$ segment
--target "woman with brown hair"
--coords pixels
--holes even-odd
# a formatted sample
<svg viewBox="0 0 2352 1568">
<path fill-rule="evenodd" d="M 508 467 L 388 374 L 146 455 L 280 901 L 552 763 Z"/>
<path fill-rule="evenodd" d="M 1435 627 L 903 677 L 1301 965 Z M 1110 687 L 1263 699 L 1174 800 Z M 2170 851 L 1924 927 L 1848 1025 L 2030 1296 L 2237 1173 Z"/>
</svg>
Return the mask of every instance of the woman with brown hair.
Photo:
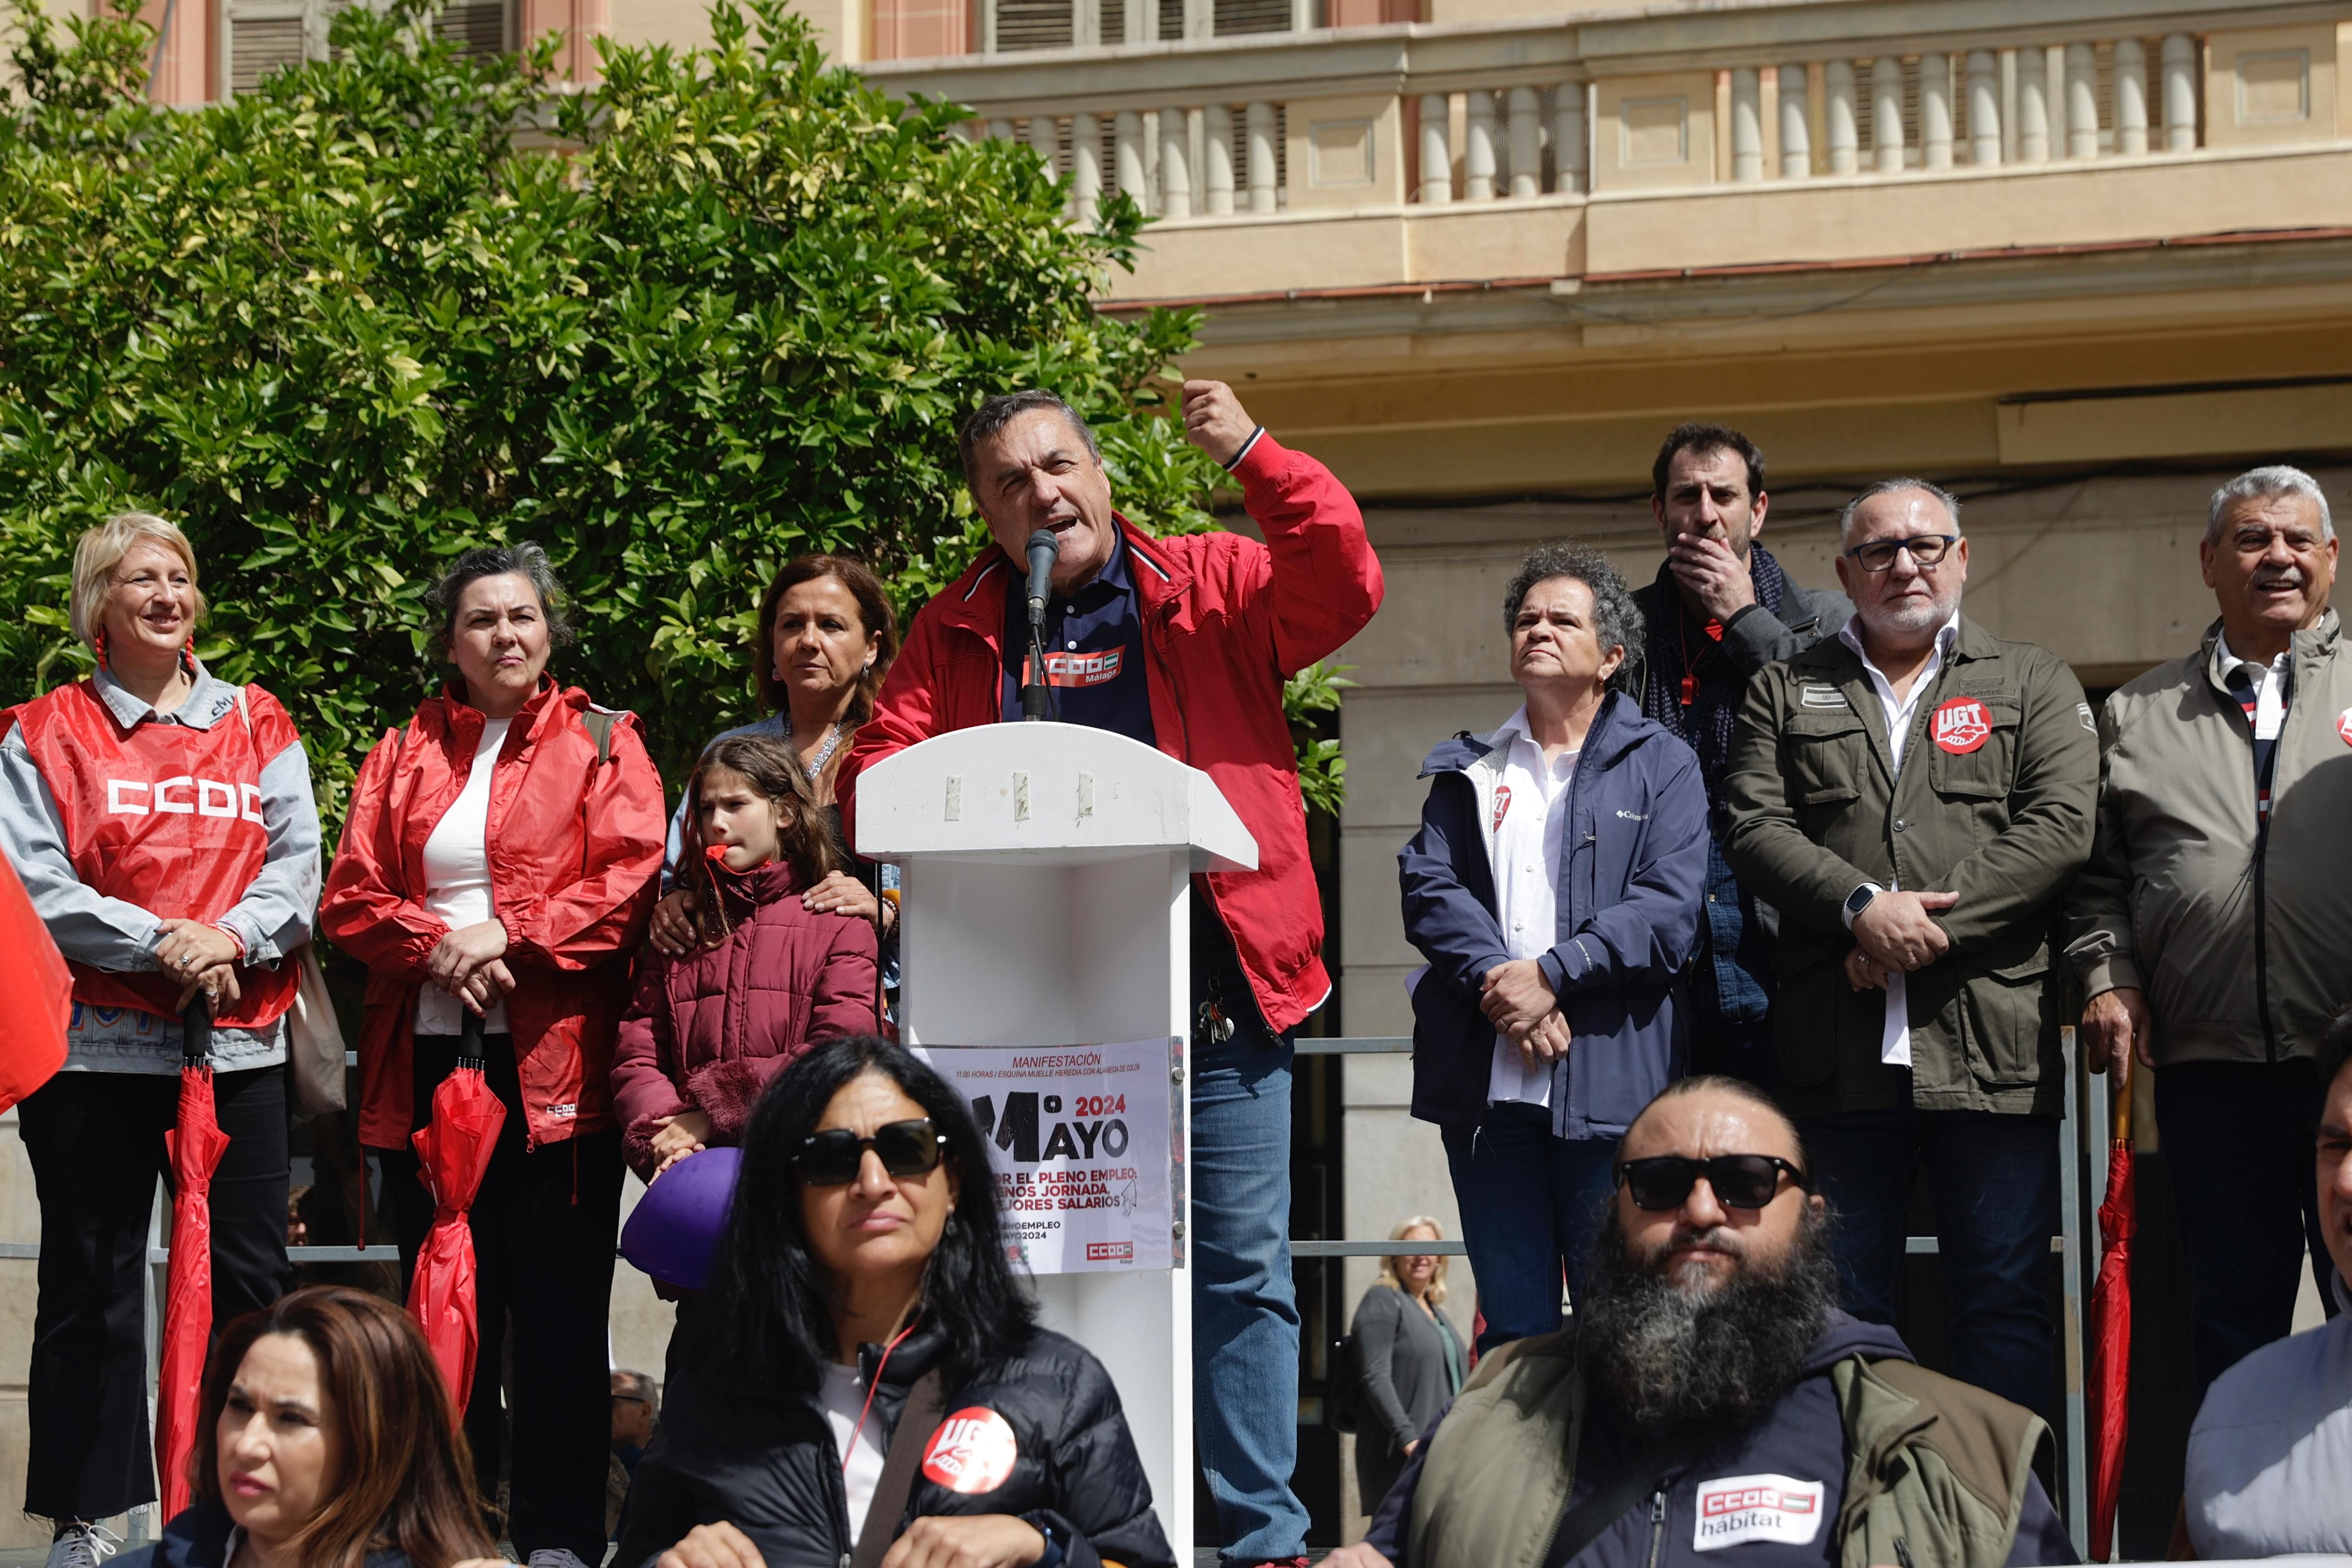
<svg viewBox="0 0 2352 1568">
<path fill-rule="evenodd" d="M 204 1385 L 190 1506 L 168 1523 L 159 1542 L 122 1558 L 119 1568 L 457 1568 L 497 1557 L 447 1389 L 419 1330 L 401 1312 L 372 1294 L 328 1285 L 299 1291 L 230 1323 L 212 1353 Z"/>
<path fill-rule="evenodd" d="M 793 559 L 779 570 L 762 598 L 753 651 L 754 683 L 770 713 L 759 720 L 724 732 L 712 742 L 743 737 L 780 737 L 793 752 L 838 845 L 847 850 L 833 785 L 858 727 L 871 717 L 875 699 L 900 644 L 895 615 L 878 577 L 859 560 L 837 555 L 811 554 Z M 893 871 L 845 853 L 841 865 L 799 894 L 805 909 L 865 917 L 886 937 L 895 929 L 897 905 L 882 893 L 895 884 Z M 675 959 L 693 950 L 696 941 L 695 894 L 677 874 L 689 819 L 682 801 L 670 825 L 667 873 L 672 882 L 655 914 L 651 936 L 657 951 Z"/>
</svg>

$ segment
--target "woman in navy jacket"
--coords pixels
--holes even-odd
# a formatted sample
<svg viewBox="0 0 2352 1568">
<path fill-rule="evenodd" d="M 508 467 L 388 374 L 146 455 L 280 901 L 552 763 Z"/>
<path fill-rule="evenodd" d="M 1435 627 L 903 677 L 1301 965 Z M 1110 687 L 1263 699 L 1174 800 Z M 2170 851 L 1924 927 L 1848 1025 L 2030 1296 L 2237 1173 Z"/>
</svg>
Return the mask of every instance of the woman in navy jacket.
<svg viewBox="0 0 2352 1568">
<path fill-rule="evenodd" d="M 1421 772 L 1432 781 L 1419 831 L 1400 853 L 1405 933 L 1429 963 L 1412 981 L 1415 1019 L 1413 1115 L 1442 1127 L 1486 1323 L 1480 1348 L 1559 1328 L 1561 1270 L 1579 1282 L 1612 1178 L 1614 1143 L 1635 1113 L 1685 1066 L 1676 996 L 1700 917 L 1706 862 L 1706 805 L 1695 753 L 1611 686 L 1629 648 L 1641 645 L 1642 618 L 1622 579 L 1599 553 L 1570 545 L 1531 550 L 1505 595 L 1512 673 L 1527 701 L 1491 735 L 1459 734 L 1433 750 Z"/>
</svg>

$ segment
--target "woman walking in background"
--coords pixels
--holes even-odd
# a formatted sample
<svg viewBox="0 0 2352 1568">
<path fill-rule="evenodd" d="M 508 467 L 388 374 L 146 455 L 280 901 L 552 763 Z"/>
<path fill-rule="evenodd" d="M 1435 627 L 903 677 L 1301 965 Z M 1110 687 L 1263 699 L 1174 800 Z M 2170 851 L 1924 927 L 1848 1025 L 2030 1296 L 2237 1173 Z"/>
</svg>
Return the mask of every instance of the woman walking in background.
<svg viewBox="0 0 2352 1568">
<path fill-rule="evenodd" d="M 218 1322 L 266 1304 L 287 1288 L 288 1127 L 285 1089 L 288 1023 L 319 891 L 320 835 L 306 752 L 283 707 L 263 688 L 218 681 L 195 656 L 192 633 L 205 613 L 192 545 L 171 522 L 133 512 L 84 534 L 75 552 L 70 624 L 97 654 L 95 674 L 17 708 L 0 752 L 0 842 L 72 971 L 74 1001 L 64 1070 L 23 1102 L 18 1114 L 42 1211 L 39 1290 L 28 1378 L 30 1439 L 25 1509 L 57 1521 L 50 1568 L 89 1568 L 110 1549 L 95 1522 L 153 1500 L 142 1298 L 155 1185 L 177 1113 L 183 1052 L 182 1009 L 200 999 L 211 1013 L 214 1103 L 229 1142 L 210 1187 L 213 1310 Z"/>
<path fill-rule="evenodd" d="M 1466 1373 L 1464 1340 L 1441 1307 L 1446 1296 L 1446 1257 L 1423 1253 L 1383 1257 L 1375 1284 L 1360 1301 L 1352 1324 L 1368 1405 L 1357 1433 L 1355 1458 L 1360 1510 L 1372 1514 L 1416 1448 L 1422 1434 L 1463 1385 Z M 1395 1227 L 1391 1240 L 1440 1240 L 1444 1232 L 1435 1218 L 1419 1215 Z"/>
<path fill-rule="evenodd" d="M 875 927 L 845 913 L 812 913 L 797 894 L 823 883 L 843 859 L 793 751 L 782 739 L 740 735 L 717 741 L 705 752 L 685 794 L 688 827 L 678 883 L 692 893 L 696 945 L 684 958 L 648 957 L 640 965 L 635 998 L 622 1023 L 612 1082 L 626 1159 L 648 1182 L 677 1160 L 706 1146 L 739 1145 L 753 1104 L 768 1081 L 817 1040 L 877 1030 Z"/>
<path fill-rule="evenodd" d="M 499 1562 L 447 1390 L 418 1328 L 399 1311 L 373 1294 L 334 1286 L 297 1291 L 228 1325 L 212 1353 L 203 1388 L 192 1505 L 167 1523 L 159 1542 L 121 1559 L 119 1568 L 472 1568 Z"/>
<path fill-rule="evenodd" d="M 467 1015 L 481 1019 L 484 1077 L 507 1115 L 469 1218 L 478 1264 L 477 1312 L 480 1351 L 464 1419 L 483 1492 L 495 1496 L 506 1420 L 504 1348 L 512 1331 L 510 1538 L 536 1568 L 566 1568 L 602 1561 L 607 1441 L 607 1322 L 624 1167 L 610 1083 L 617 1022 L 629 999 L 630 958 L 643 939 L 662 858 L 662 789 L 632 715 L 606 712 L 544 674 L 553 648 L 569 639 L 562 594 L 542 550 L 526 544 L 467 551 L 427 595 L 436 644 L 457 674 L 372 751 L 361 772 L 320 914 L 321 929 L 370 968 L 361 1042 L 361 1143 L 383 1152 L 383 1188 L 409 1274 L 435 1214 L 409 1140 L 432 1119 L 434 1090 L 456 1070 Z"/>
<path fill-rule="evenodd" d="M 835 780 L 857 729 L 872 716 L 874 701 L 900 644 L 895 616 L 880 581 L 863 562 L 837 555 L 815 554 L 798 557 L 781 569 L 762 597 L 752 654 L 755 682 L 769 715 L 723 733 L 712 742 L 744 737 L 776 737 L 791 747 L 843 853 L 838 865 L 798 895 L 812 913 L 851 915 L 872 921 L 885 943 L 895 935 L 898 908 L 883 893 L 897 888 L 895 869 L 859 860 L 849 851 L 835 796 Z M 655 915 L 651 939 L 660 954 L 676 959 L 688 954 L 697 942 L 693 892 L 676 881 L 689 823 L 683 800 L 670 823 L 666 873 L 671 883 Z"/>
</svg>

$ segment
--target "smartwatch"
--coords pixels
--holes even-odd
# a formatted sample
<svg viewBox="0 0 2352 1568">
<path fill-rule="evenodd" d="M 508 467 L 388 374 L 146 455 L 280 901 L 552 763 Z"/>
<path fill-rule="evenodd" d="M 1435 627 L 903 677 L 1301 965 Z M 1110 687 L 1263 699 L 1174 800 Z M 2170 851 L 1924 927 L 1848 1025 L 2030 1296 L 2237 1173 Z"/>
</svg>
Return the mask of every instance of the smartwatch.
<svg viewBox="0 0 2352 1568">
<path fill-rule="evenodd" d="M 1885 889 L 1875 883 L 1863 883 L 1852 893 L 1843 905 L 1842 917 L 1844 926 L 1851 931 L 1857 917 Z"/>
</svg>

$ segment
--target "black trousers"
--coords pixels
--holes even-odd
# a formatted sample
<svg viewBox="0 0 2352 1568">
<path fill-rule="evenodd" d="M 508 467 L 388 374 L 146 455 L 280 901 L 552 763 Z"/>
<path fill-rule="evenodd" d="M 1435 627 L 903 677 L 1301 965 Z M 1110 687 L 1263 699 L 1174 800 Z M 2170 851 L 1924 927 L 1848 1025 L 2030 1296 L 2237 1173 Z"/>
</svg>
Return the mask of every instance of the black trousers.
<svg viewBox="0 0 2352 1568">
<path fill-rule="evenodd" d="M 143 1269 L 158 1177 L 168 1170 L 163 1134 L 176 1124 L 180 1076 L 94 1071 L 62 1072 L 20 1103 L 20 1131 L 35 1176 L 41 1221 L 38 1295 L 28 1376 L 29 1441 L 25 1511 L 55 1520 L 107 1518 L 157 1498 L 150 1434 Z M 273 1302 L 292 1282 L 286 1249 L 289 1191 L 288 1122 L 284 1070 L 272 1067 L 215 1075 L 216 1118 L 230 1140 L 210 1187 L 215 1338 L 232 1319 Z"/>
<path fill-rule="evenodd" d="M 605 1494 L 610 1428 L 608 1320 L 624 1167 L 617 1129 L 528 1149 L 512 1037 L 494 1034 L 484 1040 L 486 1081 L 508 1110 L 499 1144 L 469 1216 L 477 1256 L 479 1354 L 464 1423 L 485 1498 L 495 1498 L 507 1437 L 506 1355 L 510 1347 L 512 1398 L 509 1536 L 525 1559 L 540 1549 L 568 1549 L 593 1568 L 606 1550 Z M 384 1193 L 402 1255 L 404 1287 L 432 1222 L 433 1202 L 417 1177 L 418 1162 L 412 1151 L 383 1153 Z M 415 1125 L 430 1122 L 432 1090 L 455 1069 L 457 1038 L 421 1036 L 415 1040 Z"/>
</svg>

